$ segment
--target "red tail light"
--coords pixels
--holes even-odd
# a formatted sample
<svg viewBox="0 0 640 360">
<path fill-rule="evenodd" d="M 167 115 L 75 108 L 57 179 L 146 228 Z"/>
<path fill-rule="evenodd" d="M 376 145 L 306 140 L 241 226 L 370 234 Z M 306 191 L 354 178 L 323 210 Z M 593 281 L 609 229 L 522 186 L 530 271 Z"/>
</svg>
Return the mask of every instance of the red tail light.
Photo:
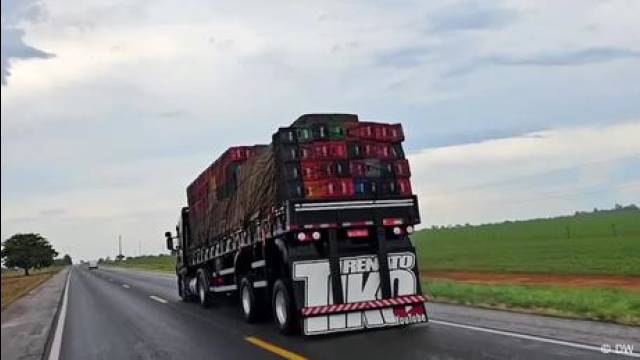
<svg viewBox="0 0 640 360">
<path fill-rule="evenodd" d="M 351 229 L 347 230 L 346 235 L 347 233 L 347 237 L 352 238 L 368 237 L 369 236 L 369 232 L 368 229 L 364 228 L 366 229 Z"/>
</svg>

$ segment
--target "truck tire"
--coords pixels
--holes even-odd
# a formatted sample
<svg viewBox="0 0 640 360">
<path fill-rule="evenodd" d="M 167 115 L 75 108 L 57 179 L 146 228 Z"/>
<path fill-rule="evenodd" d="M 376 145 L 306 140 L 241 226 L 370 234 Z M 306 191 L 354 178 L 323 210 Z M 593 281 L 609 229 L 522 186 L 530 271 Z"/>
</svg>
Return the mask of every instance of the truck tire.
<svg viewBox="0 0 640 360">
<path fill-rule="evenodd" d="M 240 280 L 239 289 L 240 303 L 245 319 L 249 323 L 254 323 L 259 319 L 261 310 L 258 305 L 256 299 L 256 292 L 250 279 L 246 275 Z"/>
<path fill-rule="evenodd" d="M 300 327 L 298 317 L 296 313 L 293 299 L 289 290 L 285 283 L 281 278 L 275 282 L 273 289 L 272 303 L 274 320 L 280 332 L 284 334 L 293 334 L 298 332 Z"/>
<path fill-rule="evenodd" d="M 178 292 L 180 297 L 183 302 L 194 302 L 196 298 L 190 291 L 187 282 L 183 276 L 179 276 L 178 279 Z"/>
<path fill-rule="evenodd" d="M 212 302 L 212 295 L 209 288 L 209 282 L 205 270 L 202 269 L 198 271 L 197 284 L 198 294 L 198 298 L 200 303 L 203 308 L 207 308 L 211 306 Z"/>
</svg>

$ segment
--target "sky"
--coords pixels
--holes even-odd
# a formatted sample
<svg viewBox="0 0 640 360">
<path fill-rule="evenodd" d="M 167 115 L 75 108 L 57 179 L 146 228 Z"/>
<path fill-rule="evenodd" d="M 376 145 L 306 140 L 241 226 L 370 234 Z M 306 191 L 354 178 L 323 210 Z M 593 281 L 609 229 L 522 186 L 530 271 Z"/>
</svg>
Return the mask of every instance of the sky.
<svg viewBox="0 0 640 360">
<path fill-rule="evenodd" d="M 179 207 L 186 203 L 185 186 L 228 146 L 269 142 L 272 132 L 306 112 L 354 112 L 363 120 L 403 123 L 407 139 L 404 145 L 412 168 L 412 184 L 419 197 L 423 226 L 468 223 L 472 224 L 558 215 L 640 201 L 640 21 L 640 2 L 632 0 L 404 1 L 292 1 L 270 2 L 131 0 L 38 0 L 2 1 L 1 210 L 2 240 L 20 232 L 40 232 L 60 251 L 80 260 L 116 255 L 118 234 L 123 237 L 125 255 L 156 254 L 164 251 L 163 233 L 176 224 Z"/>
</svg>

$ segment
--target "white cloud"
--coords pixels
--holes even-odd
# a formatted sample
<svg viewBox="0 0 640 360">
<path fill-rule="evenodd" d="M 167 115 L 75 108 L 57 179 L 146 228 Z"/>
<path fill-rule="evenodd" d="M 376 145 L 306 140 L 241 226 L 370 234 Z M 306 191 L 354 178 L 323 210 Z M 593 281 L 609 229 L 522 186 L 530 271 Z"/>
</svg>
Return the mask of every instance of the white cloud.
<svg viewBox="0 0 640 360">
<path fill-rule="evenodd" d="M 501 221 L 505 218 L 521 218 L 562 214 L 582 209 L 584 199 L 594 200 L 588 196 L 605 192 L 606 201 L 598 197 L 598 202 L 610 201 L 599 206 L 612 206 L 614 202 L 639 202 L 640 198 L 626 195 L 637 194 L 640 189 L 634 189 L 633 185 L 612 177 L 619 167 L 633 164 L 639 168 L 626 170 L 640 177 L 640 120 L 621 124 L 558 129 L 536 132 L 509 138 L 491 140 L 478 143 L 429 149 L 409 155 L 415 192 L 419 195 L 424 224 L 451 224 L 469 222 Z M 623 194 L 619 199 L 613 198 L 619 194 Z"/>
</svg>

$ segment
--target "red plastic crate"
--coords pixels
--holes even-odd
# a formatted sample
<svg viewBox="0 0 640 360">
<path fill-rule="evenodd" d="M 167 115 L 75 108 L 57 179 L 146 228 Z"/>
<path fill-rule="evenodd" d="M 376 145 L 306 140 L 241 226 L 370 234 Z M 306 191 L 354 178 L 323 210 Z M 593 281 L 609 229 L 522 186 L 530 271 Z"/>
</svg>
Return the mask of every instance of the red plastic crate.
<svg viewBox="0 0 640 360">
<path fill-rule="evenodd" d="M 313 181 L 305 181 L 304 186 L 305 198 L 310 199 L 343 197 L 352 196 L 354 191 L 353 184 L 353 180 L 350 178 L 345 178 L 343 179 L 333 179 Z"/>
<path fill-rule="evenodd" d="M 351 138 L 384 142 L 400 142 L 404 140 L 404 136 L 402 128 L 400 124 L 388 124 L 369 122 L 360 122 L 357 126 L 347 130 L 347 134 Z"/>
</svg>

